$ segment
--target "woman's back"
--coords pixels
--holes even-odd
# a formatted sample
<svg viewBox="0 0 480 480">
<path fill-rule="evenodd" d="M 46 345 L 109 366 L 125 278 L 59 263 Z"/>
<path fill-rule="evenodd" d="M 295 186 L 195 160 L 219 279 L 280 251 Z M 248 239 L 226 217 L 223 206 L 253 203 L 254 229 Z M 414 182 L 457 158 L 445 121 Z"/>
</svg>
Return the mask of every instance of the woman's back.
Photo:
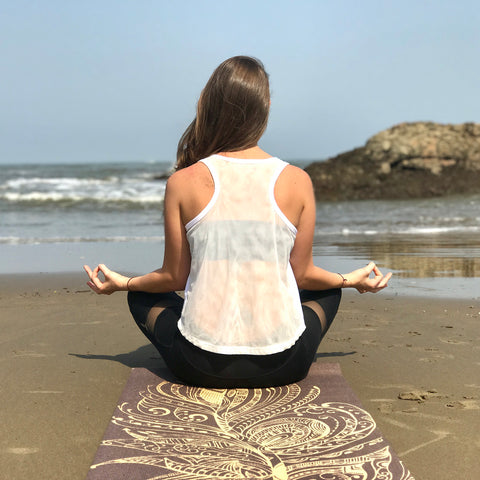
<svg viewBox="0 0 480 480">
<path fill-rule="evenodd" d="M 180 205 L 182 218 L 182 222 L 186 225 L 206 207 L 214 194 L 214 182 L 210 172 L 203 162 L 198 162 L 189 167 L 178 171 L 173 175 L 178 176 L 179 186 L 181 193 Z M 287 165 L 280 174 L 274 188 L 274 197 L 281 211 L 294 226 L 298 227 L 299 221 L 305 202 L 305 188 L 310 186 L 310 179 L 304 171 L 292 165 Z M 219 155 L 232 159 L 245 160 L 267 160 L 272 157 L 258 147 L 237 152 L 223 153 Z"/>
<path fill-rule="evenodd" d="M 275 353 L 293 345 L 304 329 L 303 317 L 295 279 L 289 261 L 297 230 L 279 208 L 274 197 L 274 189 L 277 178 L 288 164 L 276 158 L 258 159 L 233 159 L 218 155 L 214 155 L 202 161 L 208 169 L 214 181 L 214 193 L 206 207 L 194 218 L 185 225 L 191 253 L 191 269 L 185 295 L 186 301 L 179 327 L 183 335 L 194 344 L 203 349 L 219 353 L 238 354 L 266 354 Z"/>
</svg>

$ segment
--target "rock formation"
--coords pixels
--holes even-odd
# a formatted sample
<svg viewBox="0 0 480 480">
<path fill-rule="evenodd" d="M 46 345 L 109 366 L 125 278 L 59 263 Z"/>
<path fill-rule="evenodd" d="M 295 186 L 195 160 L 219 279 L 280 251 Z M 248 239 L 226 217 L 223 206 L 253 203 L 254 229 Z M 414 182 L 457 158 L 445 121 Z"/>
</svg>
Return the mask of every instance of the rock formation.
<svg viewBox="0 0 480 480">
<path fill-rule="evenodd" d="M 401 123 L 370 138 L 364 146 L 341 154 L 325 161 L 314 163 L 305 168 L 312 179 L 318 200 L 342 200 L 392 198 L 415 198 L 467 193 L 480 193 L 480 123 L 467 123 L 456 125 L 448 125 L 429 122 Z"/>
</svg>

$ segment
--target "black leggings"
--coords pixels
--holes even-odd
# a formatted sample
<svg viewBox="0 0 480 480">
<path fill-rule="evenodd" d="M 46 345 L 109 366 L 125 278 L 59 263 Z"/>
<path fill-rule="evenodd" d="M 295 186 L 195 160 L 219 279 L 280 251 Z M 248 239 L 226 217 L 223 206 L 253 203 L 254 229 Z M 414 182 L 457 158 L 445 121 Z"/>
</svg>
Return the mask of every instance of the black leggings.
<svg viewBox="0 0 480 480">
<path fill-rule="evenodd" d="M 184 300 L 174 292 L 156 294 L 141 292 L 129 292 L 128 297 L 129 308 L 135 321 L 141 330 L 160 353 L 168 367 L 178 379 L 190 385 L 211 388 L 249 388 L 285 385 L 305 378 L 315 357 L 319 344 L 333 321 L 338 309 L 341 298 L 341 289 L 314 291 L 301 290 L 300 294 L 306 328 L 295 344 L 287 350 L 270 355 L 220 354 L 207 351 L 196 346 L 183 337 L 178 328 L 178 321 L 181 315 Z M 325 318 L 319 319 L 314 310 L 303 303 L 315 301 L 323 311 Z M 151 310 L 160 307 L 165 307 L 158 315 L 151 314 Z"/>
</svg>

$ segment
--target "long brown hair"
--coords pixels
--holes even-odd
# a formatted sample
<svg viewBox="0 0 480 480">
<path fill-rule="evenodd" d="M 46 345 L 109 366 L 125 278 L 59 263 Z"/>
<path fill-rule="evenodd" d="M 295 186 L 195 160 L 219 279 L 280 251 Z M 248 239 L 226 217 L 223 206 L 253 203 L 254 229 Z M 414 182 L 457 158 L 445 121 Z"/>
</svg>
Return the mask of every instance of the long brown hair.
<svg viewBox="0 0 480 480">
<path fill-rule="evenodd" d="M 176 170 L 184 168 L 212 154 L 222 152 L 237 151 L 256 146 L 267 126 L 270 103 L 270 96 L 268 76 L 262 63 L 256 58 L 244 56 L 237 56 L 226 60 L 217 67 L 208 81 L 201 94 L 197 106 L 197 113 L 195 118 L 183 134 L 178 144 Z"/>
</svg>

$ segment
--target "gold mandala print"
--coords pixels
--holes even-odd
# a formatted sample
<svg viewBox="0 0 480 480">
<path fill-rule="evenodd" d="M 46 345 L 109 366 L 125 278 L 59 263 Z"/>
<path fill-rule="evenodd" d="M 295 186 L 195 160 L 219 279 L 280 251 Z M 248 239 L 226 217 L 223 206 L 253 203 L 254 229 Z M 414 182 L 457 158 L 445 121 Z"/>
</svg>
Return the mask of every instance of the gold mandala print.
<svg viewBox="0 0 480 480">
<path fill-rule="evenodd" d="M 114 424 L 122 429 L 125 438 L 104 440 L 101 447 L 121 447 L 124 453 L 126 448 L 134 455 L 94 464 L 91 469 L 99 469 L 114 464 L 128 464 L 147 465 L 159 470 L 150 480 L 224 479 L 321 480 L 414 480 L 408 471 L 400 464 L 401 472 L 392 474 L 392 455 L 389 446 L 377 432 L 373 419 L 367 412 L 352 404 L 336 402 L 318 403 L 320 389 L 315 386 L 303 389 L 298 383 L 282 387 L 255 389 L 206 389 L 186 386 L 163 381 L 155 386 L 149 386 L 136 404 L 126 403 L 119 406 L 120 414 L 113 418 Z"/>
</svg>

